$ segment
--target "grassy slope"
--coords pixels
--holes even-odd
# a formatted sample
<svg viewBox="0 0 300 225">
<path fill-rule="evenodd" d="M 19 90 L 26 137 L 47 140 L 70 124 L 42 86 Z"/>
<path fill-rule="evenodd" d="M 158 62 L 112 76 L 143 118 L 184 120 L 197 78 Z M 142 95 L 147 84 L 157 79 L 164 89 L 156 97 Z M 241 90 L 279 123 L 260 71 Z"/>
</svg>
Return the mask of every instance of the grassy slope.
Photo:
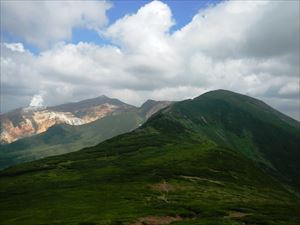
<svg viewBox="0 0 300 225">
<path fill-rule="evenodd" d="M 197 118 L 186 113 L 179 116 L 179 107 L 183 107 L 182 102 L 172 108 L 156 115 L 140 128 L 130 133 L 122 135 L 106 141 L 94 147 L 85 149 L 81 151 L 60 156 L 52 157 L 10 168 L 0 173 L 0 224 L 130 224 L 140 218 L 151 215 L 162 216 L 174 216 L 178 215 L 183 219 L 171 224 L 296 224 L 300 222 L 299 199 L 284 189 L 282 185 L 264 172 L 257 165 L 257 161 L 245 156 L 244 152 L 221 145 L 212 136 L 207 129 L 201 130 L 200 125 L 192 120 Z M 241 218 L 226 217 L 233 212 L 245 213 Z M 207 124 L 209 118 L 205 116 Z M 188 104 L 188 109 L 193 105 Z"/>
<path fill-rule="evenodd" d="M 191 129 L 197 130 L 216 142 L 221 145 L 234 149 L 260 164 L 261 166 L 280 177 L 285 181 L 300 188 L 300 152 L 299 146 L 300 140 L 300 123 L 278 112 L 259 100 L 227 91 L 221 90 L 207 93 L 191 101 L 186 101 L 180 104 L 175 105 L 173 109 L 172 116 L 179 119 L 188 118 L 183 120 L 187 125 L 191 124 Z"/>
<path fill-rule="evenodd" d="M 134 112 L 128 112 L 117 115 L 109 116 L 91 123 L 79 126 L 63 125 L 56 125 L 52 127 L 47 131 L 38 135 L 20 140 L 8 145 L 1 146 L 0 155 L 0 168 L 6 167 L 20 163 L 34 160 L 48 156 L 56 155 L 75 151 L 87 146 L 92 146 L 98 143 L 115 136 L 132 130 L 138 127 L 138 126 L 144 119 Z"/>
</svg>

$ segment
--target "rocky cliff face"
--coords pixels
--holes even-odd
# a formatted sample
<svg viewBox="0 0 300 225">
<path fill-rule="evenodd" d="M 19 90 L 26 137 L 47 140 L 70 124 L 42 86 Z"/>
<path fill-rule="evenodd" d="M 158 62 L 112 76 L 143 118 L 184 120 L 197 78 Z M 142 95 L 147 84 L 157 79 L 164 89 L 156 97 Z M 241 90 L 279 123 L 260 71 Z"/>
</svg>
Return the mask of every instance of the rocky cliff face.
<svg viewBox="0 0 300 225">
<path fill-rule="evenodd" d="M 27 137 L 44 132 L 53 125 L 58 124 L 81 125 L 95 121 L 108 115 L 117 114 L 129 110 L 136 110 L 135 106 L 128 105 L 119 101 L 102 96 L 88 101 L 87 100 L 76 103 L 71 103 L 55 107 L 41 108 L 23 108 L 1 115 L 1 127 L 0 142 L 6 144 L 13 142 L 21 138 Z"/>
</svg>

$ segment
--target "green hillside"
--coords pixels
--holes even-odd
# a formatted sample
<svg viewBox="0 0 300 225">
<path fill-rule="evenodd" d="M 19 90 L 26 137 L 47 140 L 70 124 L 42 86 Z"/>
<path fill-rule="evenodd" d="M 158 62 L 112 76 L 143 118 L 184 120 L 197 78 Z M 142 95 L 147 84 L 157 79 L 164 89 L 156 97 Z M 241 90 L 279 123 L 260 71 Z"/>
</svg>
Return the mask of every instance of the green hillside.
<svg viewBox="0 0 300 225">
<path fill-rule="evenodd" d="M 77 225 L 114 224 L 156 225 L 160 224 L 185 225 L 189 224 L 258 225 L 295 225 L 300 223 L 300 203 L 298 195 L 299 185 L 297 181 L 299 161 L 299 123 L 281 114 L 260 101 L 228 91 L 213 91 L 194 99 L 176 103 L 154 115 L 141 127 L 129 133 L 117 136 L 93 147 L 76 152 L 44 159 L 10 168 L 0 172 L 0 224 L 73 224 Z"/>
<path fill-rule="evenodd" d="M 163 116 L 171 120 L 175 120 L 183 124 L 186 128 L 204 135 L 219 145 L 233 149 L 259 164 L 265 169 L 269 170 L 289 183 L 300 187 L 300 123 L 288 117 L 273 109 L 261 101 L 244 95 L 240 95 L 229 91 L 219 90 L 204 94 L 192 100 L 183 101 L 179 104 L 175 104 L 170 111 L 166 110 Z M 158 119 L 153 118 L 155 126 L 160 127 L 161 125 Z"/>
<path fill-rule="evenodd" d="M 78 150 L 87 146 L 92 146 L 105 140 L 115 136 L 132 130 L 138 127 L 139 124 L 143 122 L 144 119 L 135 112 L 126 112 L 116 115 L 108 116 L 94 122 L 79 126 L 65 125 L 55 125 L 45 132 L 38 135 L 22 139 L 8 145 L 4 145 L 0 146 L 0 169 L 23 162 L 31 161 L 49 156 L 58 155 Z"/>
</svg>

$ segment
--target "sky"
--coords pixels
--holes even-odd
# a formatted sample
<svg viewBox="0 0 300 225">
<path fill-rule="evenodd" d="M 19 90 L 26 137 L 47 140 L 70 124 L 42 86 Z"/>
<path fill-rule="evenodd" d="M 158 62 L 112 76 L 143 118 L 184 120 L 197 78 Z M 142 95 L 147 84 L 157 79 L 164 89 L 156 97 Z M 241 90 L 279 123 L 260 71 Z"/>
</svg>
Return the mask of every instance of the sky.
<svg viewBox="0 0 300 225">
<path fill-rule="evenodd" d="M 1 113 L 20 107 L 33 106 L 49 106 L 105 95 L 119 99 L 127 103 L 138 106 L 148 99 L 163 100 L 181 100 L 195 97 L 210 90 L 225 89 L 259 98 L 276 109 L 300 121 L 299 67 L 300 55 L 299 1 L 221 1 L 217 0 L 203 1 L 74 1 L 1 1 Z"/>
</svg>

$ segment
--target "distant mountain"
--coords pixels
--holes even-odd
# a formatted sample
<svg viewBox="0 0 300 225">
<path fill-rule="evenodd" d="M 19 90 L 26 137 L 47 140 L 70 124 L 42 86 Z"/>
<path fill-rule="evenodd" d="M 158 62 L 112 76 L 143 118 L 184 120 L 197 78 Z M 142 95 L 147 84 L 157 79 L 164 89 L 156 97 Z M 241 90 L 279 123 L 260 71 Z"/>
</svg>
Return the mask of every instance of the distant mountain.
<svg viewBox="0 0 300 225">
<path fill-rule="evenodd" d="M 12 134 L 17 129 L 22 130 L 22 134 L 29 137 L 20 139 L 12 143 L 0 146 L 0 169 L 20 163 L 31 161 L 49 156 L 57 155 L 79 150 L 82 148 L 92 146 L 120 134 L 128 132 L 136 128 L 147 120 L 147 118 L 161 109 L 172 103 L 168 101 L 151 101 L 151 105 L 144 104 L 139 108 L 124 103 L 116 99 L 111 99 L 105 96 L 74 103 L 70 103 L 52 107 L 45 109 L 34 109 L 37 111 L 30 111 L 22 109 L 4 115 L 7 121 L 16 122 L 12 129 L 4 128 L 3 133 L 8 133 Z M 43 127 L 45 131 L 41 129 L 35 129 L 35 135 L 28 133 L 28 129 L 24 129 L 24 120 L 31 121 L 26 124 L 37 124 L 36 127 Z M 44 120 L 37 120 L 37 115 L 43 115 Z M 29 126 L 33 129 L 35 127 Z"/>
<path fill-rule="evenodd" d="M 136 110 L 136 107 L 124 103 L 116 99 L 112 99 L 105 96 L 101 96 L 99 97 L 74 103 L 70 103 L 47 108 L 43 107 L 41 108 L 31 107 L 18 109 L 4 114 L 0 116 L 1 122 L 1 129 L 0 142 L 7 144 L 22 138 L 32 136 L 46 131 L 51 127 L 56 124 L 83 125 L 107 116 L 119 114 L 123 112 Z"/>
<path fill-rule="evenodd" d="M 224 90 L 219 90 L 206 93 L 196 98 L 172 104 L 156 113 L 141 126 L 133 131 L 107 140 L 95 146 L 72 153 L 47 158 L 9 168 L 0 172 L 0 224 L 111 224 L 178 224 L 182 225 L 211 224 L 237 224 L 298 225 L 300 220 L 299 146 L 300 140 L 300 128 L 298 122 L 280 113 L 257 99 Z"/>
<path fill-rule="evenodd" d="M 25 137 L 29 137 L 46 131 L 55 124 L 81 125 L 86 124 L 111 115 L 117 115 L 126 112 L 136 112 L 140 111 L 141 116 L 148 118 L 155 112 L 171 103 L 167 101 L 153 101 L 151 105 L 146 109 L 142 106 L 140 109 L 134 106 L 125 103 L 117 99 L 113 99 L 103 95 L 96 98 L 84 100 L 79 102 L 70 103 L 49 107 L 34 107 L 20 108 L 4 114 L 0 115 L 1 125 L 0 143 L 4 144 L 8 144 Z M 143 114 L 147 112 L 147 116 Z"/>
</svg>

